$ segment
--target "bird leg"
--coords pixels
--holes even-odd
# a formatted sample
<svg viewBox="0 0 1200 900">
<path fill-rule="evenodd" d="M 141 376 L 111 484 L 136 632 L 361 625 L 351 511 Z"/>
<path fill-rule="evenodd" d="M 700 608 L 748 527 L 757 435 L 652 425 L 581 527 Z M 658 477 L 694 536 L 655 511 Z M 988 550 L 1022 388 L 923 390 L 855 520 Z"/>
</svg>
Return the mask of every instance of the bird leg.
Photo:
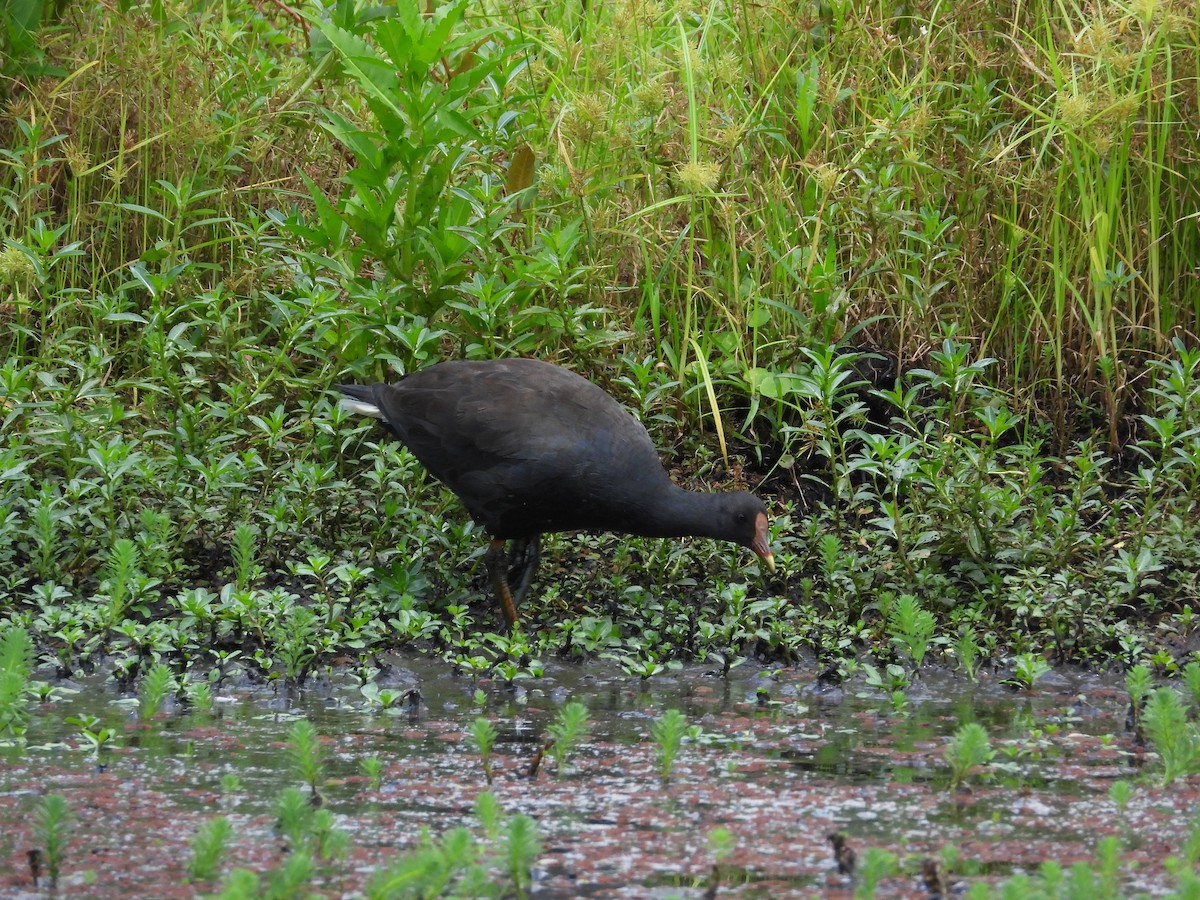
<svg viewBox="0 0 1200 900">
<path fill-rule="evenodd" d="M 540 562 L 540 535 L 535 535 L 531 537 L 514 540 L 508 561 L 511 568 L 509 575 L 510 583 L 515 575 L 516 583 L 513 592 L 514 602 L 518 604 L 522 602 L 529 588 L 534 574 Z"/>
<path fill-rule="evenodd" d="M 506 548 L 506 541 L 502 539 L 495 539 L 491 543 L 485 557 L 485 562 L 494 593 L 499 601 L 505 618 L 510 628 L 515 627 L 517 620 L 516 606 L 508 582 L 508 570 Z"/>
</svg>

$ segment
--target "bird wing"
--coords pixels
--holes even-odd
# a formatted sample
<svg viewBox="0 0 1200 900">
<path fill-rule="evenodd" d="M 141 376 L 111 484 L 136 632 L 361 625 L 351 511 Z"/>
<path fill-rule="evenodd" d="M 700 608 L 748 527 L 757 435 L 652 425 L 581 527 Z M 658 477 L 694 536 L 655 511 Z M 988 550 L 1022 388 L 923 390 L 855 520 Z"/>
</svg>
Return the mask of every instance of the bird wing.
<svg viewBox="0 0 1200 900">
<path fill-rule="evenodd" d="M 569 371 L 532 360 L 508 360 L 488 363 L 448 362 L 414 373 L 394 385 L 376 385 L 374 400 L 393 429 L 430 471 L 459 495 L 474 517 L 495 533 L 506 529 L 500 520 L 546 518 L 546 507 L 561 511 L 618 489 L 626 471 L 663 471 L 656 451 L 641 423 L 603 390 Z"/>
</svg>

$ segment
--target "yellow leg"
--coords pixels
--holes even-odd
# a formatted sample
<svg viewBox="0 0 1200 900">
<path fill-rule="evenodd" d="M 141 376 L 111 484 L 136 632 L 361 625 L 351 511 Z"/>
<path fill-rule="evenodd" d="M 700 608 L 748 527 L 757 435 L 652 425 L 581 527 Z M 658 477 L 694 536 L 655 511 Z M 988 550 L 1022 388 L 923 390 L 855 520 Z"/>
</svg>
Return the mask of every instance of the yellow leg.
<svg viewBox="0 0 1200 900">
<path fill-rule="evenodd" d="M 507 573 L 507 566 L 506 541 L 498 539 L 493 540 L 485 557 L 485 561 L 493 590 L 498 600 L 507 623 L 510 628 L 515 627 L 518 619 L 516 607 L 508 582 Z"/>
</svg>

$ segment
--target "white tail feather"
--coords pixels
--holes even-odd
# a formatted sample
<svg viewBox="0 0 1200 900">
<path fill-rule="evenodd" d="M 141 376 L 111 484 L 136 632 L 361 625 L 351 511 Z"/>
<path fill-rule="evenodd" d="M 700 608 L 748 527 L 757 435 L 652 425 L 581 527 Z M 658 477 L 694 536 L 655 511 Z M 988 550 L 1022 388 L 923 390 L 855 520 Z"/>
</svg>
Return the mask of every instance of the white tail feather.
<svg viewBox="0 0 1200 900">
<path fill-rule="evenodd" d="M 365 415 L 383 420 L 384 416 L 380 409 L 374 404 L 359 400 L 344 397 L 339 400 L 340 406 L 352 414 Z"/>
</svg>

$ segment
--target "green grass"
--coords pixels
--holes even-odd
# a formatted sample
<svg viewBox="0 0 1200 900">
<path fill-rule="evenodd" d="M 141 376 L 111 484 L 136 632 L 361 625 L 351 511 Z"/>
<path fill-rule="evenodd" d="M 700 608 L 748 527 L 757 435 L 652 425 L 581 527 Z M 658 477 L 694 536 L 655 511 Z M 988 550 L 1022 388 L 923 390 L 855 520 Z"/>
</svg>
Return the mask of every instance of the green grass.
<svg viewBox="0 0 1200 900">
<path fill-rule="evenodd" d="M 295 687 L 332 662 L 404 645 L 444 656 L 469 674 L 536 678 L 545 655 L 610 656 L 643 678 L 690 658 L 730 668 L 748 651 L 785 662 L 813 649 L 837 669 L 870 648 L 875 669 L 957 658 L 969 672 L 1000 659 L 1145 663 L 1168 675 L 1188 664 L 1158 639 L 1193 629 L 1200 488 L 1200 355 L 1183 336 L 1199 331 L 1197 32 L 1177 2 L 1107 9 L 980 2 L 952 17 L 870 3 L 709 6 L 629 2 L 543 10 L 492 1 L 374 19 L 342 10 L 311 19 L 312 49 L 294 19 L 235 1 L 219 5 L 45 6 L 35 46 L 15 37 L 0 101 L 0 627 L 28 632 L 38 660 L 66 675 L 104 665 L 128 689 L 161 663 L 177 676 L 181 696 L 241 673 Z M 440 358 L 535 354 L 596 378 L 643 417 L 681 479 L 697 487 L 744 481 L 772 495 L 779 576 L 763 582 L 739 552 L 706 543 L 551 536 L 519 644 L 503 636 L 473 569 L 484 536 L 406 452 L 337 408 L 328 388 L 336 381 L 390 377 Z"/>
</svg>

